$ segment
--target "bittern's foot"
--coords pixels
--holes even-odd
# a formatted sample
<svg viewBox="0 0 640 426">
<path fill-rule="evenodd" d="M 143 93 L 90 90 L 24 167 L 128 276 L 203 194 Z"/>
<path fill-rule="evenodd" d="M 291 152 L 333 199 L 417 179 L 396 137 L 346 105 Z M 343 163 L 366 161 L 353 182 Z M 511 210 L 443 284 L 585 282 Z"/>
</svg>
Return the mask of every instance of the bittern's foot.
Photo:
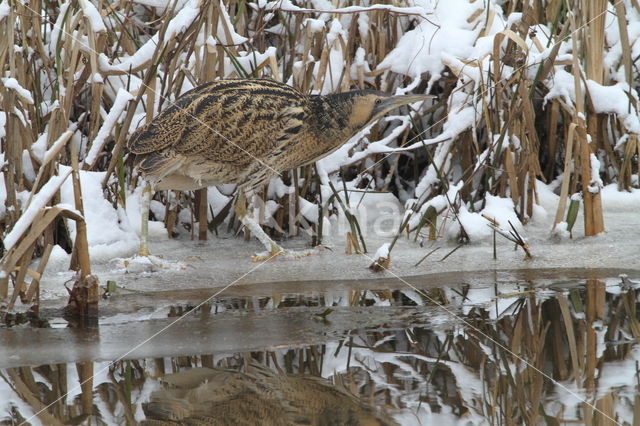
<svg viewBox="0 0 640 426">
<path fill-rule="evenodd" d="M 275 243 L 271 241 L 270 244 L 270 250 L 253 255 L 252 261 L 256 262 L 260 262 L 269 260 L 275 257 L 280 255 L 286 251 Z"/>
<path fill-rule="evenodd" d="M 313 255 L 325 250 L 332 250 L 328 247 L 322 246 L 318 246 L 310 249 L 298 250 L 285 250 L 278 246 L 277 247 L 278 250 L 273 250 L 273 247 L 271 252 L 264 252 L 255 254 L 251 259 L 255 262 L 260 262 L 269 260 L 275 257 L 283 258 L 288 259 L 297 259 Z"/>
<path fill-rule="evenodd" d="M 128 258 L 117 258 L 112 260 L 112 263 L 115 268 L 121 270 L 126 273 L 140 274 L 157 272 L 161 270 L 181 270 L 186 268 L 185 262 L 177 261 L 170 261 L 154 255 L 147 255 L 145 256 L 138 255 Z"/>
</svg>

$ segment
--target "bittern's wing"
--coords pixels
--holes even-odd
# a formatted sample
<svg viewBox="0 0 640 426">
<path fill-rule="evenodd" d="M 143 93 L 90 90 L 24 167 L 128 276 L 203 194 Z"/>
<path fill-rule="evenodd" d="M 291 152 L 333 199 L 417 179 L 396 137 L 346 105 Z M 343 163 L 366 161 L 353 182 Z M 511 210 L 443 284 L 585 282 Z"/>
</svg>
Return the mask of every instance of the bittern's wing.
<svg viewBox="0 0 640 426">
<path fill-rule="evenodd" d="M 179 165 L 182 159 L 171 150 L 172 146 L 178 143 L 188 124 L 188 111 L 191 105 L 199 96 L 199 92 L 212 83 L 207 83 L 184 94 L 172 105 L 163 111 L 148 124 L 137 128 L 128 139 L 127 148 L 135 157 L 135 163 L 140 171 L 150 176 L 163 176 Z"/>
<path fill-rule="evenodd" d="M 205 84 L 186 93 L 172 106 L 164 111 L 135 138 L 131 137 L 130 150 L 135 154 L 162 151 L 169 151 L 182 156 L 201 156 L 214 162 L 225 163 L 248 164 L 256 159 L 263 160 L 301 131 L 308 114 L 305 105 L 306 97 L 291 87 L 269 80 L 224 80 Z"/>
<path fill-rule="evenodd" d="M 200 155 L 212 161 L 239 164 L 248 164 L 256 159 L 263 160 L 289 139 L 299 133 L 306 118 L 305 97 L 291 87 L 267 80 L 246 80 L 241 83 L 232 81 L 221 87 L 214 87 L 204 92 L 191 105 L 190 113 L 193 119 L 183 133 L 181 140 L 173 148 L 182 155 Z"/>
<path fill-rule="evenodd" d="M 173 145 L 179 140 L 188 124 L 188 120 L 189 116 L 188 111 L 191 105 L 199 96 L 199 92 L 212 83 L 208 83 L 191 90 L 184 94 L 172 105 L 164 110 L 155 117 L 151 123 L 140 127 L 130 136 L 127 145 L 128 150 L 134 154 L 140 155 L 160 151 Z"/>
</svg>

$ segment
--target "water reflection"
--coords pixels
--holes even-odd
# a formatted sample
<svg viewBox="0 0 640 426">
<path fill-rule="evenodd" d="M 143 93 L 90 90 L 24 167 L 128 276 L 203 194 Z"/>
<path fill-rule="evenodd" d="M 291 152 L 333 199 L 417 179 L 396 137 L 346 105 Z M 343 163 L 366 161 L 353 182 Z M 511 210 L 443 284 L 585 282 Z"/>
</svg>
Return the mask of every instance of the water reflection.
<svg viewBox="0 0 640 426">
<path fill-rule="evenodd" d="M 182 356 L 120 361 L 114 364 L 94 362 L 9 368 L 0 371 L 0 415 L 4 424 L 112 424 L 257 424 L 364 425 L 453 423 L 472 424 L 638 424 L 640 417 L 638 361 L 640 357 L 637 286 L 628 280 L 592 280 L 544 285 L 533 282 L 515 283 L 511 288 L 477 288 L 466 286 L 419 291 L 394 290 L 277 296 L 253 299 L 222 299 L 199 309 L 195 319 L 227 312 L 257 312 L 281 309 L 368 306 L 373 317 L 380 306 L 407 307 L 405 318 L 401 313 L 391 322 L 344 331 L 339 338 L 327 338 L 323 344 L 295 343 L 294 347 L 271 347 L 262 351 L 215 354 L 186 354 Z M 433 307 L 436 302 L 444 304 L 446 321 L 415 322 L 416 307 Z M 330 324 L 335 311 L 308 313 L 320 322 Z M 180 316 L 191 310 L 193 306 L 175 306 L 168 315 Z"/>
</svg>

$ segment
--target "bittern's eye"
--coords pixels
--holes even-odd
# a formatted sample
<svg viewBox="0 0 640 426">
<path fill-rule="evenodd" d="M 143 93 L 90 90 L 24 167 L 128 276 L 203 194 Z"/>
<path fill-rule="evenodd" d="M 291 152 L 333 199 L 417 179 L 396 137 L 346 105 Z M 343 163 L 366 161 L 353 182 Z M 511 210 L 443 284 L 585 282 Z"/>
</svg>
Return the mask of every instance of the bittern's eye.
<svg viewBox="0 0 640 426">
<path fill-rule="evenodd" d="M 377 98 L 375 101 L 375 104 L 378 105 L 382 103 L 382 99 L 381 98 Z"/>
</svg>

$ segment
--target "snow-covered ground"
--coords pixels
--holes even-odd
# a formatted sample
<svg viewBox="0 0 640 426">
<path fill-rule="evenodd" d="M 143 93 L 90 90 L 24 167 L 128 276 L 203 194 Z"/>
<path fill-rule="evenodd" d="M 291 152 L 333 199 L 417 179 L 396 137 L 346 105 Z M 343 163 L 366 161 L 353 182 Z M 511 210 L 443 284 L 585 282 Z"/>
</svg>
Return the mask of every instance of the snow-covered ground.
<svg viewBox="0 0 640 426">
<path fill-rule="evenodd" d="M 116 211 L 102 198 L 98 175 L 94 180 L 88 172 L 83 174 L 86 216 L 89 224 L 90 253 L 94 271 L 103 283 L 110 279 L 129 290 L 166 290 L 196 288 L 216 288 L 245 283 L 300 281 L 300 287 L 313 280 L 397 279 L 400 285 L 403 277 L 459 271 L 515 270 L 520 269 L 537 270 L 559 268 L 603 268 L 640 271 L 637 261 L 640 232 L 640 191 L 620 192 L 612 185 L 602 190 L 605 216 L 606 232 L 594 237 L 584 237 L 580 214 L 573 229 L 573 239 L 551 232 L 558 197 L 546 186 L 538 182 L 539 205 L 528 223 L 522 226 L 515 216 L 509 199 L 495 199 L 483 212 L 502 223 L 510 220 L 528 242 L 533 256 L 532 260 L 524 260 L 524 252 L 498 234 L 496 238 L 497 260 L 493 260 L 493 235 L 488 222 L 477 213 L 466 212 L 458 217 L 472 240 L 441 261 L 459 244 L 451 237 L 457 234 L 458 221 L 448 220 L 442 232 L 446 236 L 436 241 L 424 241 L 424 246 L 402 235 L 391 252 L 391 266 L 387 272 L 375 273 L 368 269 L 378 248 L 390 242 L 397 229 L 402 206 L 391 194 L 375 194 L 351 193 L 352 209 L 367 226 L 364 237 L 369 253 L 345 255 L 345 233 L 349 229 L 341 215 L 328 221 L 332 226 L 324 241 L 330 249 L 297 259 L 280 258 L 259 262 L 252 262 L 252 255 L 264 249 L 256 240 L 246 241 L 241 237 L 223 233 L 217 237 L 209 233 L 208 241 L 191 240 L 191 233 L 182 228 L 180 238 L 169 240 L 161 222 L 151 222 L 151 259 L 136 258 L 139 224 L 139 194 L 134 192 L 128 200 L 127 211 Z M 67 296 L 62 283 L 72 278 L 72 273 L 67 270 L 70 258 L 61 248 L 53 251 L 41 285 L 44 300 Z M 284 247 L 290 249 L 308 249 L 308 239 L 303 236 L 281 241 Z M 419 265 L 414 265 L 434 248 L 439 248 Z"/>
</svg>

